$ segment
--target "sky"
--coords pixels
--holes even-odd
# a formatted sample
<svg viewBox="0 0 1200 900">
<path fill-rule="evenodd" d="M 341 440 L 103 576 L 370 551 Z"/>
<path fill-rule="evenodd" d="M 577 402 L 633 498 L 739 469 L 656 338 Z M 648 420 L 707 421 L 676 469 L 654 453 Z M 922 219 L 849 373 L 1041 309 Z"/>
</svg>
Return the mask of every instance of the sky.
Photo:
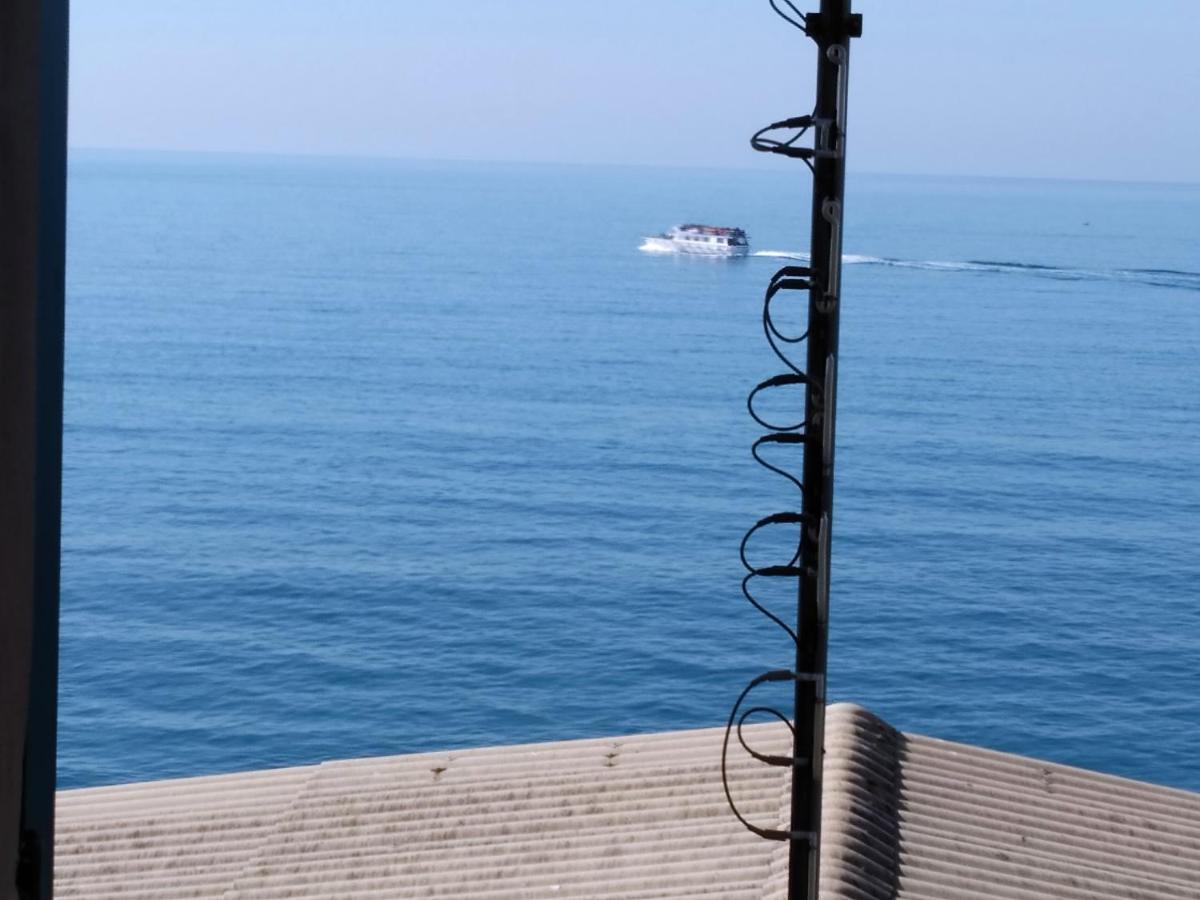
<svg viewBox="0 0 1200 900">
<path fill-rule="evenodd" d="M 607 0 L 601 3 L 496 0 L 418 3 L 408 0 L 73 0 L 70 128 L 73 147 L 731 167 L 762 165 L 746 141 L 761 124 L 811 111 L 815 62 L 812 42 L 773 15 L 766 0 Z M 857 0 L 865 35 L 852 46 L 847 166 L 864 172 L 1200 182 L 1200 0 L 1004 0 Z"/>
</svg>

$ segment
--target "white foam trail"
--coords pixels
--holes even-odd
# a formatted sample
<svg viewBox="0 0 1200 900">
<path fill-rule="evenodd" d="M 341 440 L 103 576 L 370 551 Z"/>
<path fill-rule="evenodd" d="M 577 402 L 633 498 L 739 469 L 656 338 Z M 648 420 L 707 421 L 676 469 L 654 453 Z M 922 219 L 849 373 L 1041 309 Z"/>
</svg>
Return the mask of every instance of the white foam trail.
<svg viewBox="0 0 1200 900">
<path fill-rule="evenodd" d="M 983 260 L 966 261 L 914 260 L 853 254 L 843 254 L 844 265 L 858 264 L 953 273 L 988 273 L 1072 281 L 1116 281 L 1200 291 L 1200 272 L 1169 269 L 1123 269 L 1101 270 L 1054 266 L 1048 264 Z M 777 250 L 758 250 L 749 254 L 756 257 L 789 259 L 807 263 L 810 257 L 805 253 Z"/>
<path fill-rule="evenodd" d="M 782 258 L 801 260 L 809 260 L 809 254 L 805 253 L 795 253 L 786 251 L 766 250 L 754 251 L 751 255 L 757 257 Z"/>
<path fill-rule="evenodd" d="M 811 256 L 807 253 L 772 250 L 762 250 L 753 252 L 751 256 L 771 258 L 782 258 L 807 261 Z M 888 261 L 877 257 L 848 254 L 843 254 L 843 264 L 874 263 L 884 263 Z"/>
<path fill-rule="evenodd" d="M 1001 271 L 997 268 L 974 263 L 931 260 L 927 261 L 878 258 L 868 260 L 874 263 L 894 267 L 936 271 Z"/>
<path fill-rule="evenodd" d="M 643 244 L 638 247 L 638 250 L 649 253 L 670 253 L 677 252 L 670 248 L 652 243 L 650 240 L 646 240 Z"/>
<path fill-rule="evenodd" d="M 1007 266 L 968 262 L 961 262 L 930 260 L 908 260 L 847 253 L 842 256 L 843 265 L 863 264 L 937 271 L 991 271 L 1000 272 L 1010 270 Z M 774 250 L 759 250 L 750 255 L 761 257 L 794 259 L 804 261 L 809 260 L 809 254 Z"/>
</svg>

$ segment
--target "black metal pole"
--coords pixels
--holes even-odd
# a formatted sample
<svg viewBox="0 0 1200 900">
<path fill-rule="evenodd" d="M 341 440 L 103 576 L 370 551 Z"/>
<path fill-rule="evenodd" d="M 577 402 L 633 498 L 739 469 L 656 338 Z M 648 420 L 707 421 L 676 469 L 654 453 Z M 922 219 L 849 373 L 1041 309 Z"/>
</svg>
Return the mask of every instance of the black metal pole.
<svg viewBox="0 0 1200 900">
<path fill-rule="evenodd" d="M 841 281 L 842 231 L 845 167 L 845 126 L 850 38 L 861 30 L 860 20 L 851 17 L 849 0 L 821 0 L 820 12 L 806 16 L 807 32 L 817 42 L 818 56 L 814 125 L 816 129 L 811 234 L 811 269 L 806 370 L 811 383 L 806 402 L 806 420 L 811 438 L 805 444 L 803 464 L 803 528 L 800 563 L 804 573 L 799 582 L 795 696 L 795 729 L 793 757 L 788 900 L 815 900 L 818 893 L 826 660 L 828 630 L 828 593 L 833 491 L 834 436 Z"/>
<path fill-rule="evenodd" d="M 0 898 L 47 900 L 52 896 L 56 751 L 64 307 L 68 0 L 5 0 L 0 5 L 0 701 Z"/>
</svg>

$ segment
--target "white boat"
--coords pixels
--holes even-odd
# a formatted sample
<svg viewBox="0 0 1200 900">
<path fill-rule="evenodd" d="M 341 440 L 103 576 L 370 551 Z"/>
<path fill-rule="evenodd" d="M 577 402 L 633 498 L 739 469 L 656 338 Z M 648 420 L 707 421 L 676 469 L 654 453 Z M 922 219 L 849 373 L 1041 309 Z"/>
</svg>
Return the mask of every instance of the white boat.
<svg viewBox="0 0 1200 900">
<path fill-rule="evenodd" d="M 639 249 L 650 252 L 669 252 L 722 257 L 745 257 L 749 251 L 748 239 L 743 229 L 695 224 L 682 224 L 674 227 L 662 234 L 646 237 Z"/>
</svg>

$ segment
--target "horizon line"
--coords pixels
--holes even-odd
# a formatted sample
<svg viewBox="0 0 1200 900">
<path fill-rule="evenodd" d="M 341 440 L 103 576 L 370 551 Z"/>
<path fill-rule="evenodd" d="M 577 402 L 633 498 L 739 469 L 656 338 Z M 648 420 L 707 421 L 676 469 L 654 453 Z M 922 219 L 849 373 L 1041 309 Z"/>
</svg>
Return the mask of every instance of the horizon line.
<svg viewBox="0 0 1200 900">
<path fill-rule="evenodd" d="M 339 153 L 296 151 L 158 148 L 84 145 L 68 144 L 68 154 L 79 152 L 91 153 L 163 155 L 170 156 L 212 156 L 367 162 L 477 164 L 528 166 L 561 166 L 729 171 L 767 171 L 764 165 L 744 164 L 627 162 L 574 160 L 524 159 L 494 159 L 471 157 L 443 157 L 386 155 L 365 153 Z M 1200 187 L 1200 180 L 1192 181 L 1176 179 L 1135 179 L 1094 176 L 1028 175 L 970 173 L 907 172 L 865 169 L 855 172 L 852 167 L 851 176 L 914 178 L 931 178 L 1008 181 L 1039 181 L 1192 187 Z"/>
</svg>

